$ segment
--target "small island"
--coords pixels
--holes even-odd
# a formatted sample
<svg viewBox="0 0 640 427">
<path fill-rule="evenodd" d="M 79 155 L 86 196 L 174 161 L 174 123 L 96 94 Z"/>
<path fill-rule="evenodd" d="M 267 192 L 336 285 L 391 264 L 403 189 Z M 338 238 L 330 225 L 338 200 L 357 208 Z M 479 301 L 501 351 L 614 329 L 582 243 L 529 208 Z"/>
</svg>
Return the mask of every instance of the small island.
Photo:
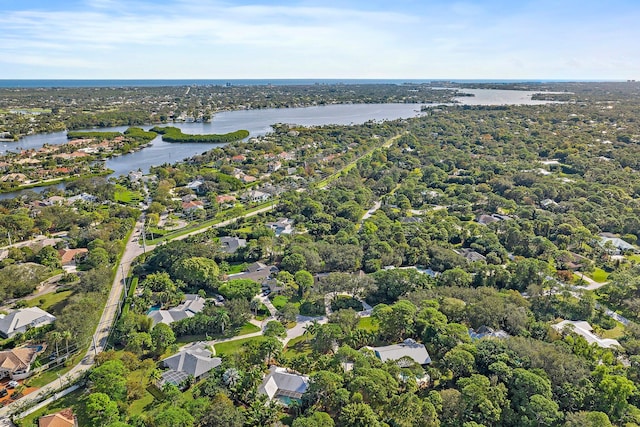
<svg viewBox="0 0 640 427">
<path fill-rule="evenodd" d="M 224 143 L 238 141 L 243 139 L 249 136 L 249 130 L 239 130 L 225 134 L 201 134 L 195 135 L 182 133 L 181 129 L 174 127 L 161 127 L 155 126 L 151 131 L 162 135 L 162 139 L 167 142 L 186 143 L 191 143 L 195 142 L 200 143 Z"/>
</svg>

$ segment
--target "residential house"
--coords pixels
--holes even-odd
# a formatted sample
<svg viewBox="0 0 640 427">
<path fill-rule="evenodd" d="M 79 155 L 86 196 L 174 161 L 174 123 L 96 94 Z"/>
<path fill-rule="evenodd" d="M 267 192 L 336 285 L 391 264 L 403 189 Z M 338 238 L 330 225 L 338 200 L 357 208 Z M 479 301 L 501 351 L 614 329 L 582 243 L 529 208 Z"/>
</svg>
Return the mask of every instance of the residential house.
<svg viewBox="0 0 640 427">
<path fill-rule="evenodd" d="M 262 394 L 266 394 L 269 400 L 277 400 L 285 406 L 288 406 L 292 400 L 300 400 L 307 389 L 309 384 L 309 377 L 292 372 L 285 368 L 274 366 L 270 366 L 269 373 L 262 382 L 257 391 Z"/>
<path fill-rule="evenodd" d="M 74 414 L 72 408 L 67 408 L 53 414 L 40 417 L 38 421 L 38 427 L 78 427 L 77 417 Z"/>
<path fill-rule="evenodd" d="M 481 261 L 486 261 L 486 257 L 472 249 L 468 248 L 463 248 L 461 249 L 453 251 L 465 258 L 469 263 Z"/>
<path fill-rule="evenodd" d="M 563 333 L 568 330 L 584 337 L 589 344 L 595 344 L 603 348 L 620 347 L 620 343 L 614 339 L 603 339 L 594 334 L 592 326 L 587 321 L 578 321 L 564 320 L 552 326 L 556 331 Z"/>
<path fill-rule="evenodd" d="M 75 266 L 78 261 L 85 257 L 88 253 L 88 248 L 77 248 L 75 249 L 60 249 L 58 252 L 61 259 L 61 264 L 63 267 L 68 266 Z"/>
<path fill-rule="evenodd" d="M 610 233 L 600 233 L 600 239 L 599 243 L 603 248 L 608 248 L 608 252 L 612 255 L 619 255 L 625 252 L 630 252 L 638 253 L 639 249 L 637 246 L 633 245 Z"/>
<path fill-rule="evenodd" d="M 10 173 L 0 177 L 0 181 L 3 182 L 9 182 L 24 183 L 27 179 L 26 175 L 25 175 L 21 173 Z"/>
<path fill-rule="evenodd" d="M 260 262 L 256 262 L 251 264 L 246 268 L 244 272 L 228 275 L 227 278 L 229 280 L 242 279 L 250 279 L 262 284 L 273 275 L 277 274 L 280 270 L 274 266 L 269 266 Z"/>
<path fill-rule="evenodd" d="M 211 370 L 221 365 L 222 359 L 218 357 L 213 357 L 212 351 L 207 348 L 207 344 L 202 342 L 198 342 L 174 355 L 162 360 L 161 364 L 170 370 L 163 372 L 158 383 L 159 386 L 170 383 L 180 387 L 191 377 L 196 381 L 206 378 Z"/>
<path fill-rule="evenodd" d="M 293 231 L 293 225 L 294 221 L 288 218 L 281 218 L 274 222 L 270 222 L 265 224 L 266 226 L 274 231 L 276 236 L 280 236 L 282 234 L 291 234 Z"/>
<path fill-rule="evenodd" d="M 8 377 L 13 380 L 18 380 L 27 378 L 30 374 L 31 365 L 35 360 L 44 347 L 40 346 L 28 346 L 16 348 L 10 350 L 0 351 L 0 379 Z"/>
<path fill-rule="evenodd" d="M 193 201 L 186 202 L 182 202 L 182 208 L 184 213 L 186 214 L 190 214 L 200 209 L 204 209 L 204 205 L 202 201 L 198 200 L 191 200 Z"/>
<path fill-rule="evenodd" d="M 142 178 L 143 174 L 143 172 L 139 170 L 137 171 L 130 171 L 128 175 L 128 178 L 130 182 L 135 183 L 139 182 Z"/>
<path fill-rule="evenodd" d="M 168 325 L 173 322 L 189 317 L 192 317 L 204 309 L 205 299 L 195 294 L 185 294 L 185 301 L 181 304 L 167 310 L 152 310 L 147 314 L 151 318 L 154 325 L 158 323 L 164 323 Z"/>
<path fill-rule="evenodd" d="M 249 202 L 257 203 L 266 202 L 271 196 L 267 193 L 260 191 L 256 190 L 252 190 L 248 192 L 243 194 L 242 197 L 243 200 Z"/>
<path fill-rule="evenodd" d="M 412 339 L 406 339 L 401 343 L 387 346 L 377 347 L 369 347 L 382 362 L 386 362 L 388 360 L 393 360 L 397 361 L 406 357 L 421 365 L 431 364 L 431 359 L 424 345 L 416 342 Z"/>
<path fill-rule="evenodd" d="M 232 195 L 220 195 L 216 196 L 216 202 L 219 204 L 234 204 L 236 201 L 236 197 Z"/>
<path fill-rule="evenodd" d="M 23 333 L 32 328 L 44 326 L 53 323 L 56 319 L 56 317 L 37 307 L 30 307 L 28 308 L 18 309 L 6 315 L 0 313 L 0 337 L 5 338 L 10 338 L 19 333 Z"/>
<path fill-rule="evenodd" d="M 71 205 L 76 202 L 80 201 L 88 203 L 94 203 L 98 200 L 96 196 L 87 193 L 83 193 L 72 197 L 69 197 L 66 201 L 66 205 Z"/>
<path fill-rule="evenodd" d="M 246 247 L 247 243 L 246 239 L 242 239 L 237 237 L 229 236 L 225 236 L 220 238 L 220 242 L 221 246 L 223 252 L 230 254 L 234 253 L 240 248 Z"/>
<path fill-rule="evenodd" d="M 186 185 L 186 188 L 190 189 L 198 193 L 200 191 L 200 187 L 204 184 L 204 182 L 200 180 L 194 180 Z"/>
<path fill-rule="evenodd" d="M 548 198 L 541 201 L 540 202 L 540 206 L 545 209 L 551 209 L 558 206 L 558 203 L 551 199 Z"/>
<path fill-rule="evenodd" d="M 235 162 L 239 162 L 240 163 L 245 161 L 246 160 L 246 156 L 239 154 L 240 155 L 236 155 L 231 158 L 231 161 Z"/>
<path fill-rule="evenodd" d="M 469 328 L 469 334 L 472 340 L 476 340 L 484 338 L 497 338 L 502 339 L 510 337 L 505 331 L 501 330 L 497 330 L 497 331 L 491 328 L 484 325 L 475 330 Z"/>
</svg>

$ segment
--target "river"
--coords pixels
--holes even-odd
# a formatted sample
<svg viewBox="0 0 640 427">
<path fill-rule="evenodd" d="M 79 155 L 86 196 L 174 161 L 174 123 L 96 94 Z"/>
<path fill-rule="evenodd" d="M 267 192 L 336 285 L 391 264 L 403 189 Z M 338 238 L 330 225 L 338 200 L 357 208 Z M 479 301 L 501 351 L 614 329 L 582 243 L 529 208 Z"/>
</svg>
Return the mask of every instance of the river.
<svg viewBox="0 0 640 427">
<path fill-rule="evenodd" d="M 215 114 L 209 123 L 170 123 L 188 134 L 222 134 L 244 128 L 250 132 L 250 137 L 264 135 L 272 130 L 271 125 L 277 123 L 287 123 L 308 126 L 334 124 L 342 125 L 359 124 L 372 120 L 380 121 L 420 116 L 421 104 L 340 104 L 299 108 L 287 108 L 229 111 Z M 113 176 L 127 175 L 129 171 L 139 169 L 147 173 L 151 166 L 176 162 L 224 144 L 183 143 L 166 143 L 159 136 L 152 141 L 152 145 L 137 152 L 108 159 L 105 166 L 114 171 Z M 479 89 L 464 89 L 464 93 L 473 93 L 473 97 L 466 96 L 455 99 L 464 105 L 536 105 L 550 103 L 546 101 L 535 101 L 530 98 L 536 92 L 509 90 Z M 0 147 L 0 154 L 19 149 L 37 149 L 46 144 L 64 144 L 67 140 L 65 131 L 47 134 L 30 135 L 14 143 L 3 143 Z M 100 131 L 125 131 L 127 126 L 96 129 Z M 1 194 L 0 199 L 10 198 L 20 194 L 23 190 L 11 193 Z M 39 187 L 30 191 L 42 191 L 45 187 Z M 146 131 L 153 126 L 142 126 Z"/>
</svg>

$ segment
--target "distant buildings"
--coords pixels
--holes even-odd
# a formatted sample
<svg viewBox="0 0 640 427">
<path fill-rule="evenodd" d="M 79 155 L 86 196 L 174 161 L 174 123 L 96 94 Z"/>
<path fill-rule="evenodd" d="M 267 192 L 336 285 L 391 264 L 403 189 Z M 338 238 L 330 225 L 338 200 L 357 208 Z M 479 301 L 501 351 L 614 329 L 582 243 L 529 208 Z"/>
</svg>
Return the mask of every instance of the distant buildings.
<svg viewBox="0 0 640 427">
<path fill-rule="evenodd" d="M 48 325 L 54 322 L 56 317 L 37 307 L 31 307 L 29 308 L 19 309 L 6 315 L 0 314 L 0 336 L 3 338 L 10 338 L 14 336 L 18 333 L 23 333 L 32 328 Z"/>
<path fill-rule="evenodd" d="M 609 233 L 601 233 L 599 239 L 599 244 L 604 248 L 608 250 L 611 255 L 619 255 L 625 252 L 632 252 L 636 253 L 640 252 L 638 247 L 629 243 L 614 235 Z"/>
<path fill-rule="evenodd" d="M 235 274 L 228 275 L 227 280 L 244 279 L 250 279 L 262 284 L 272 276 L 279 272 L 278 268 L 274 266 L 269 266 L 260 262 L 256 262 L 251 264 L 246 268 L 244 272 Z"/>
</svg>

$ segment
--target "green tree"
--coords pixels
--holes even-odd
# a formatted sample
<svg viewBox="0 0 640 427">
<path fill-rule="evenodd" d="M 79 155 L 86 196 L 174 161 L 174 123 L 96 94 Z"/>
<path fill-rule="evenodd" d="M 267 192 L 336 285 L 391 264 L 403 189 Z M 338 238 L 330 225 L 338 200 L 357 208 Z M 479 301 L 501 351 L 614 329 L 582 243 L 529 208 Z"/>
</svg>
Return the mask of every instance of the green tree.
<svg viewBox="0 0 640 427">
<path fill-rule="evenodd" d="M 304 270 L 300 270 L 295 273 L 294 277 L 295 283 L 298 285 L 299 295 L 302 299 L 311 288 L 314 283 L 314 279 L 310 272 Z"/>
<path fill-rule="evenodd" d="M 122 361 L 117 360 L 110 360 L 97 367 L 93 368 L 89 374 L 89 378 L 92 383 L 92 390 L 96 393 L 103 393 L 115 401 L 123 401 L 126 397 L 126 380 L 128 372 Z"/>
<path fill-rule="evenodd" d="M 613 426 L 606 413 L 593 411 L 594 412 L 581 411 L 578 412 L 566 414 L 566 421 L 563 427 L 613 427 Z"/>
<path fill-rule="evenodd" d="M 199 427 L 217 427 L 221 426 L 230 427 L 243 427 L 245 423 L 245 418 L 242 412 L 234 406 L 233 402 L 226 396 L 220 393 L 215 396 L 212 400 L 209 408 L 203 416 L 199 423 Z"/>
<path fill-rule="evenodd" d="M 176 341 L 176 338 L 174 333 L 170 326 L 163 323 L 157 323 L 153 328 L 151 332 L 151 337 L 153 346 L 158 354 L 162 354 L 166 349 Z"/>
<path fill-rule="evenodd" d="M 207 288 L 214 290 L 217 285 L 220 273 L 218 265 L 214 260 L 203 257 L 192 257 L 181 260 L 173 269 L 173 276 L 177 279 L 181 280 L 191 287 L 196 288 Z"/>
<path fill-rule="evenodd" d="M 282 338 L 286 336 L 287 331 L 285 327 L 280 322 L 272 320 L 273 321 L 269 321 L 265 327 L 263 334 L 265 336 L 269 336 Z"/>
<path fill-rule="evenodd" d="M 381 424 L 376 414 L 370 406 L 365 403 L 352 403 L 343 407 L 339 419 L 340 425 L 346 427 L 381 427 Z"/>
<path fill-rule="evenodd" d="M 192 427 L 195 425 L 195 421 L 192 415 L 184 409 L 179 407 L 170 407 L 157 414 L 154 418 L 154 427 Z"/>
<path fill-rule="evenodd" d="M 92 426 L 97 427 L 101 427 L 107 425 L 117 419 L 119 413 L 117 403 L 110 398 L 106 393 L 91 393 L 86 399 L 85 406 L 87 412 L 87 416 L 91 419 Z"/>
<path fill-rule="evenodd" d="M 57 250 L 52 246 L 44 246 L 36 255 L 35 261 L 42 265 L 43 265 L 52 269 L 57 269 L 61 268 L 61 262 L 60 257 Z"/>
<path fill-rule="evenodd" d="M 227 298 L 232 299 L 237 299 L 241 298 L 250 301 L 254 296 L 260 292 L 260 284 L 250 279 L 234 279 L 222 284 L 219 288 L 219 292 Z"/>
<path fill-rule="evenodd" d="M 317 411 L 312 413 L 311 415 L 296 418 L 292 423 L 292 427 L 334 427 L 335 423 L 329 414 L 325 412 L 321 412 Z"/>
<path fill-rule="evenodd" d="M 294 253 L 286 256 L 282 260 L 280 265 L 282 269 L 292 274 L 294 274 L 299 271 L 305 268 L 306 264 L 306 261 L 304 256 L 298 253 Z"/>
</svg>

